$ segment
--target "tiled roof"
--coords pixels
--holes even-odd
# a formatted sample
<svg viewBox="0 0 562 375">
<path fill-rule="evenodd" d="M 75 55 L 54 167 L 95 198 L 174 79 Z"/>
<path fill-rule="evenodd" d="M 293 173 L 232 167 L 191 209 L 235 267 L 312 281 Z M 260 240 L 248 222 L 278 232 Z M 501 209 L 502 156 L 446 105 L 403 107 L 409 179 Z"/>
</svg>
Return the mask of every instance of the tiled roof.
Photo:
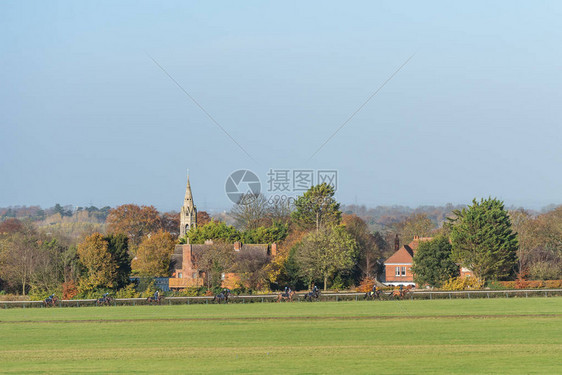
<svg viewBox="0 0 562 375">
<path fill-rule="evenodd" d="M 422 238 L 416 238 L 409 244 L 402 247 L 386 260 L 385 263 L 394 263 L 407 264 L 411 264 L 413 260 L 413 257 L 419 245 L 419 241 L 427 241 L 431 240 L 431 237 L 426 237 Z"/>
</svg>

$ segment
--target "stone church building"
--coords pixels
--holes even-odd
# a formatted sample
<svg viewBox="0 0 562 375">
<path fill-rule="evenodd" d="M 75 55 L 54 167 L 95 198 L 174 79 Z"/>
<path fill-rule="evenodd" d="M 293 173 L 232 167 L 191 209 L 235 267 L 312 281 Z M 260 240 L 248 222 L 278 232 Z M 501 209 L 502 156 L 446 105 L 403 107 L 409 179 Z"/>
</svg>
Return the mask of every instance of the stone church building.
<svg viewBox="0 0 562 375">
<path fill-rule="evenodd" d="M 188 239 L 186 244 L 177 244 L 171 258 L 171 266 L 172 276 L 169 280 L 169 288 L 175 290 L 179 290 L 190 287 L 198 287 L 203 286 L 206 278 L 205 271 L 198 268 L 197 261 L 200 255 L 214 246 L 211 240 L 206 241 L 205 244 L 190 244 Z M 190 182 L 188 175 L 186 190 L 183 205 L 180 212 L 180 238 L 182 238 L 192 229 L 197 228 L 197 210 L 193 198 Z M 233 251 L 239 254 L 247 251 L 260 252 L 267 256 L 272 257 L 276 255 L 277 246 L 275 243 L 271 244 L 244 244 L 237 242 L 232 244 Z M 235 288 L 240 281 L 239 275 L 232 273 L 225 273 L 221 275 L 223 287 Z"/>
</svg>

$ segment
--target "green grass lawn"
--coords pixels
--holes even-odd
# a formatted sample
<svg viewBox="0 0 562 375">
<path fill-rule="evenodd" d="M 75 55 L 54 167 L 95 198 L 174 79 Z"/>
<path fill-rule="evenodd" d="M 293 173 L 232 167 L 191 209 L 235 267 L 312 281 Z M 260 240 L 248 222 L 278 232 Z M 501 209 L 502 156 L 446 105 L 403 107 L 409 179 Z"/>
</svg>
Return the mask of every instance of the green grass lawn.
<svg viewBox="0 0 562 375">
<path fill-rule="evenodd" d="M 173 373 L 257 373 L 424 374 L 440 373 L 449 374 L 562 374 L 562 298 L 540 298 L 518 299 L 502 299 L 385 301 L 381 302 L 265 303 L 248 304 L 69 308 L 0 310 L 0 373 Z"/>
</svg>

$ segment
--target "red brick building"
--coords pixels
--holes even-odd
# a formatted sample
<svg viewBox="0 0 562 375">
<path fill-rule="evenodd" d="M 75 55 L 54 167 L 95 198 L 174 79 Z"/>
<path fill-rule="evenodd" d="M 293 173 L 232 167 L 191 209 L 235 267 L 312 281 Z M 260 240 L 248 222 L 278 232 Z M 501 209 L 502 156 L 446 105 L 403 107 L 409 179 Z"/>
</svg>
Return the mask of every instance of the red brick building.
<svg viewBox="0 0 562 375">
<path fill-rule="evenodd" d="M 388 285 L 403 285 L 405 286 L 410 285 L 415 286 L 415 284 L 411 270 L 413 263 L 413 257 L 421 241 L 427 241 L 431 240 L 431 237 L 424 237 L 422 238 L 415 236 L 413 241 L 408 244 L 401 247 L 391 256 L 384 262 L 385 268 L 385 279 L 384 283 Z"/>
<path fill-rule="evenodd" d="M 179 290 L 191 287 L 198 287 L 204 285 L 206 275 L 204 271 L 199 269 L 197 264 L 198 258 L 202 253 L 209 250 L 213 245 L 213 241 L 208 241 L 204 244 L 188 244 L 176 245 L 175 250 L 171 257 L 171 269 L 173 274 L 169 281 L 169 287 L 174 290 Z M 236 254 L 247 252 L 257 252 L 261 253 L 265 256 L 273 257 L 276 255 L 277 247 L 276 243 L 270 244 L 243 244 L 237 242 L 231 245 Z M 222 287 L 235 288 L 240 281 L 239 275 L 235 273 L 224 273 L 222 276 Z"/>
<path fill-rule="evenodd" d="M 422 237 L 414 236 L 414 240 L 407 245 L 405 245 L 399 249 L 390 257 L 384 262 L 385 268 L 385 279 L 384 284 L 389 285 L 406 285 L 416 286 L 411 268 L 413 264 L 413 259 L 420 242 L 425 241 L 430 241 L 432 237 Z M 463 277 L 469 277 L 473 276 L 473 272 L 467 268 L 459 266 L 460 276 Z"/>
</svg>

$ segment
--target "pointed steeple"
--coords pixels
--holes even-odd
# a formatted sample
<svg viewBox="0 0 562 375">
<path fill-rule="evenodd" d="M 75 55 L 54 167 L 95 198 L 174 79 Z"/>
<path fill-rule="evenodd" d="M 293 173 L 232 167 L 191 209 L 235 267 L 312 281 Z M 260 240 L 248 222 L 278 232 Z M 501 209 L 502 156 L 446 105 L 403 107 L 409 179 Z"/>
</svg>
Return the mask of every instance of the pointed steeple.
<svg viewBox="0 0 562 375">
<path fill-rule="evenodd" d="M 192 228 L 196 228 L 197 224 L 197 211 L 196 207 L 194 203 L 188 173 L 187 179 L 187 183 L 183 206 L 182 207 L 180 213 L 180 237 L 184 237 L 187 232 Z"/>
<path fill-rule="evenodd" d="M 184 205 L 189 202 L 192 202 L 189 204 L 193 204 L 193 201 L 191 189 L 189 177 L 189 173 L 187 176 L 187 183 L 185 195 L 184 201 Z"/>
</svg>

